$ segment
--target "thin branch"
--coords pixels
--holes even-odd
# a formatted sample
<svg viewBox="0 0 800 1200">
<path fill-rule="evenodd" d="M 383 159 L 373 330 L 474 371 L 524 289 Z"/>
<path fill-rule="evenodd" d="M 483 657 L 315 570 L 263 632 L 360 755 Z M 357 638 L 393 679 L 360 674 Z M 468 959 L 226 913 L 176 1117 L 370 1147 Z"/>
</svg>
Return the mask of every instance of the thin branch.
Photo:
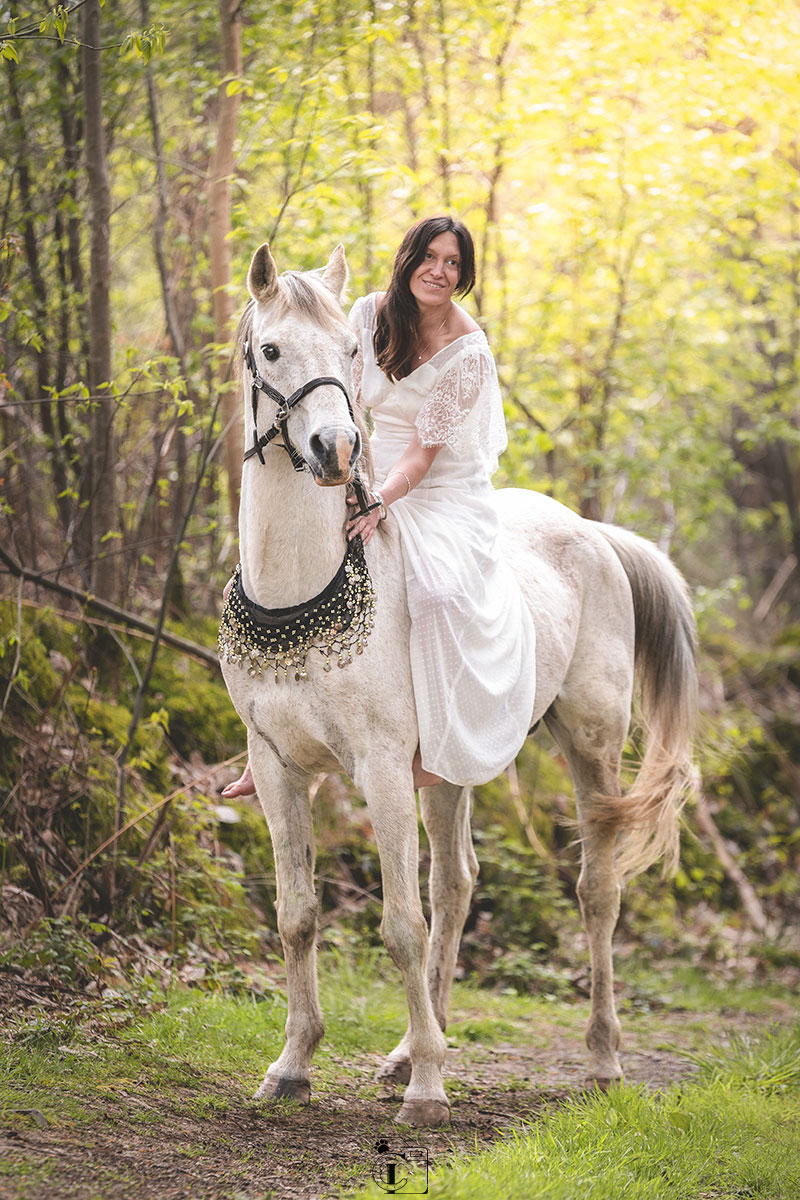
<svg viewBox="0 0 800 1200">
<path fill-rule="evenodd" d="M 530 815 L 526 810 L 522 798 L 516 766 L 516 762 L 512 761 L 506 771 L 512 803 L 523 830 L 533 850 L 545 861 L 551 861 L 552 857 L 549 851 L 537 834 L 533 826 Z"/>
<path fill-rule="evenodd" d="M 743 906 L 754 928 L 762 935 L 766 932 L 768 924 L 765 912 L 753 887 L 729 850 L 724 839 L 712 817 L 707 801 L 701 791 L 696 798 L 695 818 L 698 825 L 711 842 L 722 867 L 736 888 Z"/>
<path fill-rule="evenodd" d="M 0 40 L 7 40 L 10 38 L 20 37 L 39 30 L 41 22 L 26 26 L 12 35 L 1 35 Z M 64 9 L 65 16 L 69 16 L 82 7 L 88 0 L 77 0 L 73 5 L 67 5 Z"/>
<path fill-rule="evenodd" d="M 0 546 L 0 560 L 15 578 L 56 592 L 72 599 L 89 609 L 94 610 L 121 622 L 125 625 L 154 637 L 159 636 L 165 643 L 214 667 L 218 667 L 218 655 L 207 648 L 163 629 L 123 609 L 90 593 L 47 578 L 44 574 L 27 570 Z"/>
</svg>

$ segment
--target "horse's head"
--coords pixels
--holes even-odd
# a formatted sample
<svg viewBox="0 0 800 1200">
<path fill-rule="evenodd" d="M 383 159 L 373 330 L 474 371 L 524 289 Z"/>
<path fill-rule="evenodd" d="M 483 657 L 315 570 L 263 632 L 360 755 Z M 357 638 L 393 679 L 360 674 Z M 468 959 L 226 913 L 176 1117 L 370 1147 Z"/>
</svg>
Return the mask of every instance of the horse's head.
<svg viewBox="0 0 800 1200">
<path fill-rule="evenodd" d="M 279 276 L 267 243 L 254 253 L 247 282 L 251 298 L 239 324 L 238 340 L 251 351 L 249 366 L 266 386 L 256 391 L 254 405 L 248 400 L 248 425 L 252 427 L 254 415 L 258 438 L 268 434 L 281 410 L 281 398 L 289 402 L 281 428 L 283 439 L 309 467 L 317 484 L 334 487 L 348 482 L 362 449 L 362 436 L 353 407 L 347 402 L 351 392 L 351 364 L 358 343 L 341 308 L 348 274 L 343 246 L 337 246 L 324 270 L 317 272 L 286 272 Z"/>
</svg>

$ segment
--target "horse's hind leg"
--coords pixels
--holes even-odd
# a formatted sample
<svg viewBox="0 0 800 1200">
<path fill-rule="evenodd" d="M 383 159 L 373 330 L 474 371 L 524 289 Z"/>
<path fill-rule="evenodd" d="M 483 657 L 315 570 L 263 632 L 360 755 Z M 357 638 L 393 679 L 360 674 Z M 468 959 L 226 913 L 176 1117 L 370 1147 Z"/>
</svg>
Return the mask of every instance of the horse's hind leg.
<svg viewBox="0 0 800 1200">
<path fill-rule="evenodd" d="M 479 870 L 471 836 L 472 788 L 444 783 L 435 789 L 424 789 L 421 793 L 421 810 L 431 849 L 430 881 L 431 925 L 428 983 L 435 1014 L 442 1029 L 446 1028 L 449 996 L 462 934 Z"/>
<path fill-rule="evenodd" d="M 548 721 L 548 725 L 567 756 L 576 792 L 582 852 L 582 860 L 577 892 L 589 946 L 591 966 L 591 1010 L 586 1032 L 586 1041 L 590 1053 L 589 1078 L 602 1088 L 623 1075 L 618 1056 L 621 1028 L 615 1009 L 612 940 L 620 909 L 621 887 L 614 861 L 617 832 L 606 824 L 593 819 L 593 801 L 621 796 L 619 766 L 623 733 L 618 732 L 627 716 L 621 714 L 615 733 L 597 741 L 599 749 L 575 746 L 576 740 L 558 719 Z M 597 716 L 593 728 L 598 731 Z"/>
<path fill-rule="evenodd" d="M 435 1015 L 442 1030 L 446 1029 L 449 995 L 462 932 L 478 873 L 478 864 L 473 847 L 471 833 L 472 790 L 444 782 L 433 788 L 425 788 L 420 791 L 421 810 L 431 849 L 430 886 L 431 920 L 427 974 L 428 986 Z M 387 1058 L 378 1075 L 378 1080 L 390 1083 L 406 1083 L 410 1077 L 409 1035 L 408 1032 Z"/>
<path fill-rule="evenodd" d="M 317 900 L 313 884 L 314 852 L 312 814 L 306 777 L 297 770 L 280 763 L 272 751 L 251 733 L 249 740 L 250 760 L 259 796 L 270 830 L 276 867 L 278 927 L 284 950 L 287 978 L 288 1015 L 285 1028 L 286 1040 L 280 1057 L 269 1066 L 266 1076 L 256 1093 L 256 1098 L 294 1099 L 304 1103 L 309 1103 L 311 1088 L 310 1072 L 312 1056 L 323 1035 L 324 1029 L 318 995 L 316 967 Z"/>
<path fill-rule="evenodd" d="M 619 914 L 621 889 L 614 864 L 616 834 L 581 814 L 582 863 L 577 889 L 582 915 L 588 938 L 591 964 L 591 1011 L 586 1033 L 586 1041 L 590 1052 L 589 1077 L 602 1087 L 621 1077 L 622 1071 L 618 1057 L 621 1029 L 615 1008 L 612 940 Z"/>
</svg>

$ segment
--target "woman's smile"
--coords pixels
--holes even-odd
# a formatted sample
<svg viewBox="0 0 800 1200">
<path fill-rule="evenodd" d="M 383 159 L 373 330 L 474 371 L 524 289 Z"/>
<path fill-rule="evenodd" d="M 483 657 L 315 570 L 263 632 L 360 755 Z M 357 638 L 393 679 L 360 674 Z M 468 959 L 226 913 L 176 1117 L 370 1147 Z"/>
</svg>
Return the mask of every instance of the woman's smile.
<svg viewBox="0 0 800 1200">
<path fill-rule="evenodd" d="M 412 273 L 409 282 L 409 289 L 414 297 L 419 302 L 435 295 L 437 300 L 445 299 L 449 301 L 458 286 L 461 272 L 461 259 L 459 241 L 453 233 L 447 232 L 439 235 L 430 242 L 420 263 Z"/>
</svg>

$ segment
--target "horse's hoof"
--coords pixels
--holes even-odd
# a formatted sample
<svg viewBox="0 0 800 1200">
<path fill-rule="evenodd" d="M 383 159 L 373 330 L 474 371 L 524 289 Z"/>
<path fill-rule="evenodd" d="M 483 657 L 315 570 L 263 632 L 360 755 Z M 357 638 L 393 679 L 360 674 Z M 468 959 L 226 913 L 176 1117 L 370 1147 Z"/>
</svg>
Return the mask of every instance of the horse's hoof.
<svg viewBox="0 0 800 1200">
<path fill-rule="evenodd" d="M 406 1086 L 410 1082 L 411 1074 L 411 1062 L 409 1058 L 399 1059 L 387 1058 L 375 1075 L 375 1082 L 380 1084 L 389 1085 Z"/>
<path fill-rule="evenodd" d="M 255 1099 L 271 1099 L 280 1100 L 285 1099 L 294 1100 L 305 1105 L 310 1104 L 311 1087 L 310 1080 L 294 1079 L 287 1076 L 272 1076 L 268 1075 L 255 1094 Z"/>
<path fill-rule="evenodd" d="M 612 1085 L 620 1083 L 622 1079 L 622 1075 L 615 1075 L 613 1076 L 589 1076 L 586 1081 L 588 1087 L 593 1087 L 603 1092 L 608 1091 Z"/>
<path fill-rule="evenodd" d="M 450 1120 L 450 1109 L 448 1103 L 432 1100 L 421 1100 L 415 1099 L 404 1102 L 395 1120 L 396 1124 L 402 1124 L 417 1128 L 432 1128 L 448 1124 Z"/>
</svg>

